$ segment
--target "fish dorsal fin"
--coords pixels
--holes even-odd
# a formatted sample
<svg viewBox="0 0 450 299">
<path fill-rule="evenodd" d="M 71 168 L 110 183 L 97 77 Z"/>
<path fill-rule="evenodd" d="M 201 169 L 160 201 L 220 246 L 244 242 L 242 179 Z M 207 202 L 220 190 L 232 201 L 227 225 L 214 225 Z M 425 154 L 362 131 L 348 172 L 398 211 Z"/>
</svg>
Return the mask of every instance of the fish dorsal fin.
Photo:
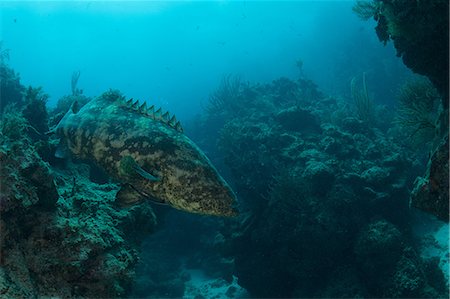
<svg viewBox="0 0 450 299">
<path fill-rule="evenodd" d="M 169 121 L 169 125 L 173 127 L 176 125 L 177 121 L 176 117 L 174 114 L 170 119 Z"/>
<path fill-rule="evenodd" d="M 162 115 L 162 119 L 164 122 L 168 122 L 170 119 L 170 115 L 168 111 L 166 112 Z"/>
<path fill-rule="evenodd" d="M 181 125 L 174 115 L 171 116 L 168 111 L 164 112 L 161 107 L 157 109 L 152 105 L 148 107 L 146 102 L 141 103 L 137 100 L 135 101 L 132 99 L 127 100 L 123 99 L 122 101 L 123 105 L 128 109 L 132 110 L 142 115 L 150 118 L 156 121 L 163 123 L 181 133 L 184 132 Z"/>
<path fill-rule="evenodd" d="M 139 107 L 139 102 L 137 99 L 131 106 L 131 107 L 133 110 L 137 110 Z"/>
<path fill-rule="evenodd" d="M 152 105 L 147 109 L 146 114 L 148 116 L 153 116 L 155 112 L 154 105 Z"/>
<path fill-rule="evenodd" d="M 159 120 L 161 120 L 162 113 L 162 109 L 161 107 L 157 109 L 154 114 L 154 119 Z"/>
<path fill-rule="evenodd" d="M 144 113 L 147 111 L 147 105 L 145 101 L 139 108 L 139 112 Z"/>
</svg>

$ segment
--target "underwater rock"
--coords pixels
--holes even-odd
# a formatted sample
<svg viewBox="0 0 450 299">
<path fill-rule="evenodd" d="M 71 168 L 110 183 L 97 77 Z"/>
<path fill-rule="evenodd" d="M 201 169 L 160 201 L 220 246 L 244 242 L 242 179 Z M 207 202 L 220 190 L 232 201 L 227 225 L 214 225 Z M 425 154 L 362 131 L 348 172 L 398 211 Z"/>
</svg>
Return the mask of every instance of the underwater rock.
<svg viewBox="0 0 450 299">
<path fill-rule="evenodd" d="M 448 135 L 441 142 L 431 156 L 425 177 L 417 177 L 415 184 L 414 189 L 411 195 L 411 205 L 434 215 L 443 221 L 449 222 L 449 142 Z"/>
<path fill-rule="evenodd" d="M 385 271 L 388 272 L 392 270 L 400 256 L 404 247 L 404 241 L 400 232 L 394 225 L 384 220 L 373 222 L 361 231 L 355 245 L 354 251 L 361 267 L 361 271 L 365 272 L 369 279 L 374 279 L 381 273 Z"/>
<path fill-rule="evenodd" d="M 333 277 L 329 284 L 319 293 L 318 298 L 368 298 L 368 291 L 360 283 L 359 272 L 355 267 L 345 266 L 341 266 L 334 270 L 331 276 Z M 300 297 L 299 295 L 294 297 Z"/>
<path fill-rule="evenodd" d="M 330 155 L 337 157 L 340 159 L 356 159 L 361 157 L 361 153 L 360 148 L 356 142 L 354 135 L 346 131 L 341 130 L 339 127 L 331 124 L 322 124 L 323 134 L 323 138 L 319 141 L 321 145 L 321 150 L 325 152 Z M 366 142 L 366 145 L 368 145 L 372 142 Z"/>
<path fill-rule="evenodd" d="M 343 119 L 341 124 L 343 128 L 347 131 L 357 133 L 366 134 L 370 132 L 370 130 L 368 130 L 368 123 L 359 119 L 355 117 L 347 117 Z"/>
<path fill-rule="evenodd" d="M 357 257 L 360 271 L 365 274 L 363 278 L 367 283 L 367 288 L 370 294 L 378 293 L 381 285 L 382 297 L 397 298 L 435 298 L 442 295 L 428 283 L 425 273 L 423 263 L 413 248 L 407 244 L 407 241 L 396 227 L 390 223 L 384 220 L 379 220 L 371 223 L 360 232 L 359 238 L 355 246 L 354 250 Z"/>
<path fill-rule="evenodd" d="M 34 88 L 30 86 L 26 90 L 24 97 L 25 102 L 25 106 L 22 112 L 24 117 L 27 119 L 31 127 L 35 129 L 40 136 L 35 136 L 42 138 L 41 136 L 45 136 L 44 134 L 49 131 L 48 122 L 48 114 L 46 106 L 47 101 L 49 96 L 43 92 L 41 87 L 37 88 Z"/>
<path fill-rule="evenodd" d="M 0 68 L 0 114 L 8 104 L 11 104 L 19 106 L 23 106 L 23 98 L 22 94 L 25 89 L 21 84 L 19 75 L 15 73 L 13 69 L 9 67 L 4 59 L 1 59 Z M 0 51 L 2 50 L 0 45 Z"/>
<path fill-rule="evenodd" d="M 320 131 L 320 127 L 316 120 L 316 118 L 307 110 L 296 107 L 292 107 L 281 111 L 276 114 L 275 118 L 283 128 L 287 130 L 308 133 L 317 133 Z"/>
<path fill-rule="evenodd" d="M 314 161 L 310 161 L 306 163 L 306 167 L 304 171 L 303 176 L 309 183 L 311 187 L 313 192 L 317 194 L 325 194 L 332 188 L 335 178 L 333 170 L 325 164 L 321 162 Z"/>
<path fill-rule="evenodd" d="M 371 186 L 380 187 L 385 184 L 389 182 L 390 174 L 388 169 L 377 166 L 372 166 L 372 167 L 366 170 L 361 174 L 361 178 L 365 181 L 367 185 Z"/>
<path fill-rule="evenodd" d="M 185 289 L 185 282 L 190 279 L 189 275 L 185 272 L 179 259 L 173 257 L 177 255 L 170 251 L 173 248 L 170 243 L 173 239 L 163 238 L 172 232 L 164 227 L 151 238 L 147 238 L 142 245 L 142 254 L 136 268 L 136 279 L 133 284 L 129 296 L 133 298 L 179 298 L 183 296 Z"/>
<path fill-rule="evenodd" d="M 89 166 L 82 164 L 68 164 L 66 168 L 53 167 L 43 161 L 36 151 L 35 145 L 26 134 L 27 123 L 19 113 L 5 113 L 2 119 L 0 139 L 0 169 L 2 181 L 0 185 L 0 209 L 2 217 L 0 223 L 1 249 L 0 266 L 0 285 L 1 295 L 6 298 L 30 298 L 46 296 L 59 297 L 120 297 L 126 295 L 134 278 L 134 267 L 138 259 L 138 245 L 142 236 L 152 231 L 156 224 L 155 216 L 148 202 L 128 209 L 117 209 L 114 201 L 119 186 L 112 184 L 96 184 L 89 181 Z M 11 131 L 11 123 L 21 124 L 16 131 Z"/>
<path fill-rule="evenodd" d="M 437 134 L 443 143 L 448 137 L 449 82 L 449 71 L 448 67 L 449 59 L 449 2 L 445 0 L 418 2 L 406 0 L 383 0 L 371 2 L 372 8 L 368 17 L 373 17 L 377 21 L 376 32 L 380 40 L 385 44 L 391 39 L 397 51 L 397 56 L 401 57 L 405 65 L 414 72 L 428 77 L 441 95 L 442 110 L 439 118 L 446 120 L 442 123 L 436 122 L 439 133 Z M 425 178 L 418 178 L 415 189 L 411 195 L 412 199 L 412 205 L 431 213 L 443 220 L 448 222 L 448 186 L 448 182 L 439 182 L 440 185 L 432 186 L 433 176 L 430 174 L 436 170 L 431 168 L 434 163 L 433 158 L 435 153 L 431 153 Z M 448 167 L 439 171 L 441 176 L 448 179 Z M 416 110 L 423 98 L 418 98 L 414 103 Z M 428 101 L 434 101 L 436 97 L 428 97 Z M 448 165 L 448 159 L 442 163 Z M 441 179 L 436 178 L 436 184 Z M 354 7 L 358 10 L 358 4 Z"/>
<path fill-rule="evenodd" d="M 443 96 L 443 103 L 444 107 L 448 107 L 448 91 L 449 87 L 448 82 L 449 77 L 448 73 L 449 29 L 448 25 L 449 15 L 448 17 L 449 3 L 445 0 L 439 0 L 417 3 L 413 1 L 405 0 L 380 0 L 381 4 L 374 17 L 378 24 L 376 28 L 377 35 L 381 41 L 385 43 L 389 40 L 392 40 L 397 51 L 397 55 L 402 58 L 405 65 L 415 72 L 427 76 L 433 83 Z"/>
<path fill-rule="evenodd" d="M 396 263 L 395 272 L 394 270 L 392 285 L 386 292 L 386 296 L 397 298 L 402 298 L 406 297 L 413 298 L 421 297 L 422 290 L 426 282 L 423 274 L 419 266 L 414 262 L 414 258 L 408 257 L 408 255 L 403 255 L 400 260 Z M 406 251 L 412 250 L 410 247 Z M 414 255 L 413 251 L 410 253 Z"/>
<path fill-rule="evenodd" d="M 370 126 L 360 124 L 352 119 L 343 120 L 352 113 L 345 105 L 340 108 L 340 120 L 335 110 L 338 101 L 331 101 L 325 97 L 310 101 L 304 101 L 299 93 L 285 92 L 296 91 L 295 82 L 282 82 L 283 92 L 278 93 L 281 85 L 270 84 L 254 87 L 254 97 L 262 100 L 268 109 L 256 109 L 256 104 L 250 103 L 240 114 L 224 120 L 224 128 L 218 128 L 220 149 L 234 178 L 234 186 L 246 211 L 226 236 L 227 257 L 234 257 L 235 274 L 239 280 L 239 284 L 256 297 L 319 297 L 323 296 L 344 297 L 381 297 L 392 294 L 403 288 L 400 283 L 393 285 L 389 284 L 408 244 L 412 243 L 408 235 L 402 231 L 411 221 L 411 211 L 408 206 L 409 189 L 420 170 L 409 149 L 402 147 L 401 143 L 378 128 L 376 123 Z M 320 129 L 307 134 L 302 130 L 302 118 L 295 116 L 298 111 L 308 114 L 306 118 L 320 125 Z M 339 280 L 333 273 L 337 269 L 346 269 L 354 278 Z M 427 284 L 421 283 L 411 294 L 426 294 Z M 412 261 L 417 269 L 423 269 L 419 256 Z M 427 278 L 415 276 L 411 270 L 410 280 Z M 389 293 L 383 291 L 389 287 L 394 289 Z M 407 294 L 406 288 L 397 294 Z"/>
<path fill-rule="evenodd" d="M 50 209 L 54 208 L 59 196 L 54 181 L 54 177 L 47 163 L 43 162 L 39 156 L 35 151 L 29 139 L 25 138 L 20 140 L 12 140 L 0 133 L 0 173 L 1 177 L 0 192 L 0 211 L 2 214 L 7 212 L 11 213 L 16 209 L 28 209 L 38 205 L 41 208 Z M 3 131 L 6 128 L 2 127 Z"/>
</svg>

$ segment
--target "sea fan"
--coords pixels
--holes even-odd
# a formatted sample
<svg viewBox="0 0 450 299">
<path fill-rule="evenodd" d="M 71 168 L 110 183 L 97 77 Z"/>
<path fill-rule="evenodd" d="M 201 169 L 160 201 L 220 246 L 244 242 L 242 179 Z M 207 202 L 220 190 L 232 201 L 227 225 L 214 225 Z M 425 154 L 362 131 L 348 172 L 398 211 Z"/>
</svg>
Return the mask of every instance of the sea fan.
<svg viewBox="0 0 450 299">
<path fill-rule="evenodd" d="M 211 115 L 221 114 L 222 112 L 235 110 L 239 106 L 239 102 L 240 96 L 245 85 L 242 81 L 240 77 L 235 75 L 228 75 L 223 77 L 219 86 L 210 96 L 208 105 L 206 111 Z"/>
<path fill-rule="evenodd" d="M 422 78 L 406 82 L 401 88 L 398 95 L 399 107 L 396 118 L 396 123 L 398 124 L 407 132 L 414 142 L 421 143 L 427 143 L 433 140 L 435 136 L 436 122 L 438 115 L 440 99 L 439 94 L 428 79 Z"/>
<path fill-rule="evenodd" d="M 366 83 L 365 74 L 363 72 L 362 81 L 362 87 L 356 85 L 356 77 L 353 78 L 351 82 L 351 94 L 354 101 L 355 106 L 357 115 L 360 120 L 366 123 L 372 122 L 374 117 L 374 110 L 372 101 L 369 96 Z"/>
</svg>

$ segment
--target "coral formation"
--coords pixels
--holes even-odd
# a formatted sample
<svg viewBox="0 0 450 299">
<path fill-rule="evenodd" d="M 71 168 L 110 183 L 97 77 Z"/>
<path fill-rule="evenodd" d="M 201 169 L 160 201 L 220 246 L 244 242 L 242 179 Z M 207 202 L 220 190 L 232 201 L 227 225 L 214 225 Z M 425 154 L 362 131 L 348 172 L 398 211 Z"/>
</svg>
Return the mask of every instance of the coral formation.
<svg viewBox="0 0 450 299">
<path fill-rule="evenodd" d="M 447 222 L 449 221 L 449 140 L 447 135 L 441 142 L 433 153 L 429 161 L 429 165 L 426 173 L 424 177 L 419 177 L 416 179 L 414 189 L 411 195 L 411 205 L 415 207 L 431 213 L 435 215 L 440 219 Z"/>
<path fill-rule="evenodd" d="M 9 59 L 8 50 L 2 48 L 2 42 L 0 42 L 0 111 L 1 113 L 8 104 L 14 104 L 18 106 L 23 105 L 23 98 L 22 94 L 25 89 L 20 83 L 20 77 L 13 69 L 9 67 L 7 63 Z"/>
<path fill-rule="evenodd" d="M 449 2 L 444 0 L 428 1 L 386 0 L 375 0 L 368 2 L 358 1 L 354 7 L 355 12 L 364 19 L 374 18 L 377 23 L 376 32 L 380 40 L 384 43 L 392 40 L 397 51 L 397 55 L 401 57 L 405 65 L 414 72 L 426 76 L 436 88 L 440 95 L 442 109 L 437 113 L 431 113 L 433 108 L 436 97 L 426 84 L 415 84 L 419 90 L 427 90 L 428 94 L 417 97 L 412 93 L 416 91 L 413 85 L 407 86 L 402 90 L 403 105 L 400 121 L 415 132 L 433 131 L 437 132 L 434 144 L 438 144 L 448 138 L 449 88 Z M 432 201 L 440 201 L 449 194 L 445 182 L 441 185 L 433 188 L 432 196 L 421 196 L 420 204 L 415 206 L 422 207 L 443 219 L 448 219 L 448 208 L 444 211 L 436 211 L 437 206 L 445 208 L 449 204 L 441 203 L 435 205 Z M 445 171 L 444 177 L 448 177 L 448 167 Z M 434 163 L 428 161 L 429 168 Z M 442 183 L 440 179 L 434 183 Z M 447 152 L 446 160 L 450 159 Z M 425 204 L 426 197 L 429 202 Z M 435 151 L 435 146 L 430 151 Z M 419 186 L 425 186 L 421 182 Z M 432 171 L 428 168 L 427 173 Z M 446 213 L 446 217 L 441 216 Z"/>
<path fill-rule="evenodd" d="M 19 113 L 9 113 L 2 115 L 2 119 L 0 141 L 1 148 L 0 152 L 1 182 L 0 188 L 1 194 L 1 199 L 0 212 L 2 212 L 2 219 L 4 222 L 8 215 L 16 216 L 21 212 L 26 212 L 32 206 L 39 205 L 40 207 L 49 209 L 53 207 L 58 199 L 58 195 L 51 171 L 48 165 L 42 161 L 34 149 L 31 141 L 27 138 L 23 138 L 27 127 L 25 119 Z"/>
<path fill-rule="evenodd" d="M 404 84 L 400 90 L 398 98 L 400 107 L 399 108 L 396 121 L 409 136 L 414 140 L 416 144 L 432 142 L 437 134 L 437 126 L 436 122 L 439 114 L 439 107 L 441 100 L 437 91 L 428 79 L 416 79 L 413 81 L 409 81 Z"/>
<path fill-rule="evenodd" d="M 397 51 L 397 55 L 402 57 L 404 64 L 416 73 L 427 76 L 440 92 L 443 97 L 443 103 L 444 107 L 448 108 L 448 91 L 449 87 L 448 82 L 448 51 L 449 37 L 448 18 L 449 2 L 444 0 L 427 1 L 390 0 L 376 0 L 371 3 L 365 3 L 359 0 L 354 9 L 362 18 L 367 19 L 372 16 L 378 23 L 376 28 L 376 32 L 380 40 L 385 43 L 392 40 Z"/>
<path fill-rule="evenodd" d="M 230 254 L 234 259 L 235 273 L 241 286 L 245 287 L 253 297 L 362 297 L 403 296 L 432 297 L 441 296 L 441 288 L 430 285 L 422 260 L 417 255 L 407 227 L 412 215 L 408 205 L 409 189 L 423 166 L 411 158 L 409 150 L 396 141 L 397 135 L 391 135 L 374 123 L 370 127 L 355 117 L 345 101 L 322 96 L 312 84 L 304 93 L 292 92 L 307 86 L 303 80 L 293 81 L 285 79 L 270 84 L 251 86 L 244 93 L 250 96 L 241 102 L 241 113 L 229 116 L 220 132 L 219 147 L 234 178 L 233 182 L 246 212 L 226 236 Z M 387 121 L 378 116 L 379 123 Z M 204 126 L 210 129 L 212 121 Z"/>
<path fill-rule="evenodd" d="M 353 78 L 351 82 L 351 91 L 352 97 L 354 101 L 356 112 L 358 117 L 361 121 L 369 123 L 373 121 L 373 116 L 374 116 L 373 112 L 372 101 L 369 96 L 366 83 L 366 75 L 367 74 L 363 73 L 362 80 L 362 87 L 357 87 L 356 81 L 356 77 Z"/>
<path fill-rule="evenodd" d="M 89 181 L 89 167 L 85 165 L 72 165 L 66 169 L 52 168 L 39 157 L 29 139 L 11 140 L 2 135 L 1 171 L 2 179 L 1 198 L 2 272 L 1 281 L 2 295 L 8 298 L 45 296 L 84 297 L 105 296 L 109 297 L 124 296 L 131 282 L 138 256 L 137 245 L 139 231 L 142 235 L 151 230 L 155 223 L 155 217 L 147 203 L 128 209 L 115 209 L 114 201 L 118 186 L 111 184 L 98 185 Z"/>
<path fill-rule="evenodd" d="M 240 78 L 237 76 L 228 75 L 223 77 L 219 86 L 216 91 L 212 94 L 210 96 L 207 108 L 209 114 L 213 114 L 222 113 L 228 111 L 237 111 L 236 106 L 238 105 L 242 90 L 244 85 Z"/>
<path fill-rule="evenodd" d="M 46 133 L 49 129 L 48 124 L 48 113 L 46 108 L 46 104 L 49 96 L 43 92 L 41 87 L 37 88 L 30 87 L 27 88 L 24 96 L 25 100 L 25 106 L 22 112 L 24 117 L 28 122 L 38 133 L 42 135 Z"/>
<path fill-rule="evenodd" d="M 72 74 L 71 81 L 71 85 L 72 95 L 75 96 L 80 95 L 82 94 L 82 90 L 77 88 L 78 81 L 81 73 L 80 71 L 74 71 Z"/>
<path fill-rule="evenodd" d="M 142 237 L 152 231 L 156 223 L 156 218 L 148 202 L 125 209 L 116 207 L 115 198 L 119 186 L 111 183 L 97 184 L 90 181 L 90 167 L 85 164 L 77 164 L 49 159 L 49 151 L 54 150 L 54 141 L 45 139 L 35 141 L 35 137 L 47 130 L 47 113 L 45 103 L 46 97 L 41 90 L 29 87 L 25 106 L 21 109 L 11 105 L 3 111 L 0 129 L 0 211 L 1 215 L 0 226 L 1 245 L 0 268 L 0 293 L 3 298 L 33 298 L 45 296 L 56 297 L 121 297 L 127 295 L 134 277 L 134 268 L 138 260 L 138 246 Z M 54 164 L 45 163 L 40 154 L 46 152 L 45 157 Z"/>
</svg>

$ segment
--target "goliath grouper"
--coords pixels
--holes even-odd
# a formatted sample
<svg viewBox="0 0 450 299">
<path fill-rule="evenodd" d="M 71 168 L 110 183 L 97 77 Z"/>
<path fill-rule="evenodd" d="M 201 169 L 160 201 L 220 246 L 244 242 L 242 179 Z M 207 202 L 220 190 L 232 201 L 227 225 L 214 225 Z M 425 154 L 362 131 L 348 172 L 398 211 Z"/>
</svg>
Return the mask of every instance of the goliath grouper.
<svg viewBox="0 0 450 299">
<path fill-rule="evenodd" d="M 121 189 L 117 192 L 116 201 L 122 205 L 130 205 L 146 199 L 169 205 L 177 209 L 193 213 L 221 216 L 237 216 L 236 198 L 233 192 L 208 159 L 202 152 L 188 137 L 183 134 L 181 126 L 174 116 L 170 118 L 169 113 L 162 113 L 161 109 L 155 110 L 154 106 L 148 107 L 132 100 L 126 101 L 119 92 L 111 90 L 89 102 L 78 111 L 76 102 L 53 130 L 61 139 L 57 154 L 68 152 L 78 158 L 92 161 L 114 179 L 121 183 Z"/>
</svg>

